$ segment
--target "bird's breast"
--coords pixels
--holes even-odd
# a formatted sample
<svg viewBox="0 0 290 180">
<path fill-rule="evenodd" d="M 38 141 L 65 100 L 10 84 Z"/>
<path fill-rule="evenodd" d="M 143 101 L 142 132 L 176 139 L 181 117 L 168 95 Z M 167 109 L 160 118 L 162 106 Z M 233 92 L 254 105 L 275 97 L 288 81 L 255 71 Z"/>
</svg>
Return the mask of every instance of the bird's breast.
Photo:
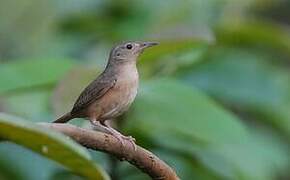
<svg viewBox="0 0 290 180">
<path fill-rule="evenodd" d="M 137 94 L 139 81 L 137 69 L 124 69 L 117 77 L 117 81 L 114 87 L 108 92 L 104 98 L 106 102 L 102 102 L 103 112 L 102 118 L 113 118 L 118 116 L 127 111 L 130 106 L 134 100 Z"/>
</svg>

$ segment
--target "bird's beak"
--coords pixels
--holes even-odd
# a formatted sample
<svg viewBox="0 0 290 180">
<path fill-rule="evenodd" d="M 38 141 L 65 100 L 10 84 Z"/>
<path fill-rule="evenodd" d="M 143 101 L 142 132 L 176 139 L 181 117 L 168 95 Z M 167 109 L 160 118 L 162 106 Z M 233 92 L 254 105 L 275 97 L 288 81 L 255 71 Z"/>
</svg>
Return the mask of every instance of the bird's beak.
<svg viewBox="0 0 290 180">
<path fill-rule="evenodd" d="M 143 49 L 154 46 L 160 44 L 156 42 L 145 42 L 141 44 L 141 48 Z"/>
</svg>

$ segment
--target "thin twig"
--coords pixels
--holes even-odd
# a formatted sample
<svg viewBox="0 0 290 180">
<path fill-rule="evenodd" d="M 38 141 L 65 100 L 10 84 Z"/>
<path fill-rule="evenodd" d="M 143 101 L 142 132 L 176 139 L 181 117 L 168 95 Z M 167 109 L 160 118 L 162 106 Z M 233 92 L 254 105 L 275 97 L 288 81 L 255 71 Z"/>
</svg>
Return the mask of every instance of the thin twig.
<svg viewBox="0 0 290 180">
<path fill-rule="evenodd" d="M 132 164 L 138 168 L 142 171 L 148 174 L 152 179 L 165 180 L 177 180 L 179 179 L 174 170 L 159 158 L 149 151 L 137 145 L 136 151 L 130 142 L 124 142 L 124 145 L 113 136 L 112 135 L 96 131 L 81 128 L 68 124 L 46 123 L 41 123 L 41 125 L 51 128 L 60 132 L 70 137 L 76 141 L 80 144 L 90 149 L 101 151 L 108 153 L 115 156 L 122 161 L 125 160 Z"/>
</svg>

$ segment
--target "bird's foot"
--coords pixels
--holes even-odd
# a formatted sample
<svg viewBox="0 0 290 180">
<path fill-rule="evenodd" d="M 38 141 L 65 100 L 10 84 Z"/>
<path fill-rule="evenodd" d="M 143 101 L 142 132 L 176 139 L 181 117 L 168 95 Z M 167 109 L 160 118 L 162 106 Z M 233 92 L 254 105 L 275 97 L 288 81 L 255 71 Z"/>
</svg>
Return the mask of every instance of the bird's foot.
<svg viewBox="0 0 290 180">
<path fill-rule="evenodd" d="M 137 147 L 135 143 L 136 139 L 131 136 L 126 136 L 122 134 L 118 131 L 111 127 L 106 125 L 106 124 L 102 123 L 104 124 L 94 121 L 92 121 L 92 124 L 104 130 L 108 133 L 112 135 L 121 143 L 122 147 L 124 147 L 125 143 L 124 144 L 124 140 L 129 141 L 132 145 L 135 151 L 137 150 Z"/>
<path fill-rule="evenodd" d="M 122 135 L 120 134 L 114 134 L 110 133 L 121 143 L 122 147 L 124 147 L 124 139 Z"/>
<path fill-rule="evenodd" d="M 137 150 L 137 147 L 135 143 L 136 141 L 136 139 L 131 136 L 127 136 L 121 135 L 124 137 L 122 138 L 130 142 L 132 145 L 135 151 Z"/>
<path fill-rule="evenodd" d="M 137 150 L 137 147 L 135 143 L 135 138 L 134 138 L 131 136 L 125 136 L 121 134 L 113 133 L 115 134 L 111 134 L 115 137 L 115 139 L 116 137 L 121 144 L 123 148 L 125 144 L 124 141 L 124 140 L 127 141 L 129 141 L 132 145 L 135 151 Z"/>
</svg>

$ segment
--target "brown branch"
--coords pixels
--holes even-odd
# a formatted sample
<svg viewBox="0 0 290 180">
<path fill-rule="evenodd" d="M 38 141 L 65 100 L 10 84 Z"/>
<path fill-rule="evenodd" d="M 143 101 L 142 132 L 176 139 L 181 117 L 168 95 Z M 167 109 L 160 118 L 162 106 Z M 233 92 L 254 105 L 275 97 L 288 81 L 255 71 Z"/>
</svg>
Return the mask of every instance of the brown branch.
<svg viewBox="0 0 290 180">
<path fill-rule="evenodd" d="M 68 124 L 46 123 L 41 123 L 41 125 L 51 128 L 60 132 L 70 137 L 76 141 L 80 144 L 90 149 L 101 151 L 108 153 L 115 156 L 121 160 L 125 160 L 132 164 L 138 168 L 142 171 L 148 174 L 152 179 L 165 180 L 175 180 L 179 179 L 175 172 L 168 165 L 153 154 L 149 151 L 139 146 L 136 147 L 136 151 L 130 142 L 125 142 L 124 146 L 114 137 L 108 134 L 96 131 L 81 128 Z"/>
</svg>

